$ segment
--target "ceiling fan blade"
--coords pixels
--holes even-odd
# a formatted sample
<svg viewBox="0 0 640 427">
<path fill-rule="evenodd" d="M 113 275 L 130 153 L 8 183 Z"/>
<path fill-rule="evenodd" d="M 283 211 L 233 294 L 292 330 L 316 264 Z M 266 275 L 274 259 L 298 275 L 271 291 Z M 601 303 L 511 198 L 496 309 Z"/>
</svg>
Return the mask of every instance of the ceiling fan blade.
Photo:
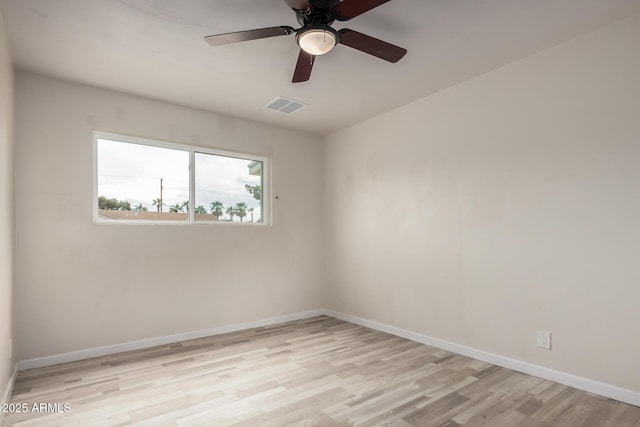
<svg viewBox="0 0 640 427">
<path fill-rule="evenodd" d="M 310 8 L 310 3 L 306 0 L 284 0 L 284 1 L 289 7 L 295 11 L 301 11 L 306 10 Z"/>
<path fill-rule="evenodd" d="M 246 41 L 252 40 L 292 34 L 295 30 L 291 27 L 285 26 L 281 26 L 277 27 L 273 27 L 235 32 L 207 36 L 204 38 L 206 42 L 214 46 L 222 45 Z"/>
<path fill-rule="evenodd" d="M 406 49 L 394 45 L 372 37 L 359 32 L 348 29 L 341 29 L 339 33 L 341 37 L 339 43 L 353 48 L 377 57 L 393 63 L 398 61 L 407 53 Z"/>
<path fill-rule="evenodd" d="M 314 62 L 315 60 L 315 56 L 308 53 L 301 49 L 299 55 L 292 81 L 294 83 L 304 82 L 309 80 Z"/>
<path fill-rule="evenodd" d="M 335 14 L 337 20 L 344 21 L 351 19 L 391 0 L 344 0 L 337 6 Z"/>
</svg>

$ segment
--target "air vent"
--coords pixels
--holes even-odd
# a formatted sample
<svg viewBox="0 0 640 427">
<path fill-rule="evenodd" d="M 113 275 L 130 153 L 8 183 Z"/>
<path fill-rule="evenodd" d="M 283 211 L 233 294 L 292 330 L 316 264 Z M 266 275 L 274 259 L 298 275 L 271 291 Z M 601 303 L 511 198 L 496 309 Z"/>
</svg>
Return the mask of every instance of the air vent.
<svg viewBox="0 0 640 427">
<path fill-rule="evenodd" d="M 286 98 L 282 97 L 278 97 L 270 102 L 263 107 L 270 110 L 281 112 L 285 114 L 291 114 L 307 106 L 306 104 Z"/>
</svg>

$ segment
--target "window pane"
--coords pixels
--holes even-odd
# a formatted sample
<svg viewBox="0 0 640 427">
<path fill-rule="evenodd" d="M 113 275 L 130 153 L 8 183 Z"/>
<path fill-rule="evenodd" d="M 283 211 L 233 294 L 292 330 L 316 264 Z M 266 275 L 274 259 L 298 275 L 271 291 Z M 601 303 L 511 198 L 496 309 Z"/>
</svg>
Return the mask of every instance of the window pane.
<svg viewBox="0 0 640 427">
<path fill-rule="evenodd" d="M 105 220 L 157 220 L 188 221 L 187 209 L 189 197 L 189 152 L 185 151 L 121 142 L 104 139 L 97 139 L 98 217 Z"/>
<path fill-rule="evenodd" d="M 195 153 L 195 191 L 196 221 L 259 222 L 263 221 L 262 207 L 263 169 L 263 162 L 203 153 Z"/>
</svg>

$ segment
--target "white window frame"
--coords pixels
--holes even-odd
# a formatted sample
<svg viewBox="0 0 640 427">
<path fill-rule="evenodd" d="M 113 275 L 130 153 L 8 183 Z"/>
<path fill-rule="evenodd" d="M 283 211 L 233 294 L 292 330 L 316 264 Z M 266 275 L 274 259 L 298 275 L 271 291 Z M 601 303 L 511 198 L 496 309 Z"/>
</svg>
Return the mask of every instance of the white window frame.
<svg viewBox="0 0 640 427">
<path fill-rule="evenodd" d="M 271 180 L 270 169 L 270 158 L 245 152 L 231 151 L 215 148 L 189 145 L 95 130 L 92 135 L 93 155 L 93 193 L 92 202 L 93 220 L 94 224 L 124 224 L 147 225 L 206 226 L 210 225 L 219 226 L 272 226 L 272 216 L 270 198 L 270 184 Z M 189 215 L 187 221 L 158 220 L 134 220 L 104 219 L 99 216 L 98 207 L 98 155 L 97 151 L 98 139 L 102 139 L 161 148 L 172 149 L 189 153 Z M 262 162 L 262 222 L 202 221 L 195 221 L 195 157 L 196 153 L 215 155 Z"/>
</svg>

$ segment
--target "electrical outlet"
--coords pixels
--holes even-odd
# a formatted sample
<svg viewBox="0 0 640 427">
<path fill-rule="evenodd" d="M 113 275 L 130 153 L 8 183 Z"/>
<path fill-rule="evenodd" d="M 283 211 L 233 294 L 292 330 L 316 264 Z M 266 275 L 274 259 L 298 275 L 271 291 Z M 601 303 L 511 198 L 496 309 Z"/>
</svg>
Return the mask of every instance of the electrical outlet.
<svg viewBox="0 0 640 427">
<path fill-rule="evenodd" d="M 537 344 L 539 348 L 541 348 L 549 350 L 551 349 L 551 333 L 546 331 L 538 331 L 537 334 Z"/>
</svg>

